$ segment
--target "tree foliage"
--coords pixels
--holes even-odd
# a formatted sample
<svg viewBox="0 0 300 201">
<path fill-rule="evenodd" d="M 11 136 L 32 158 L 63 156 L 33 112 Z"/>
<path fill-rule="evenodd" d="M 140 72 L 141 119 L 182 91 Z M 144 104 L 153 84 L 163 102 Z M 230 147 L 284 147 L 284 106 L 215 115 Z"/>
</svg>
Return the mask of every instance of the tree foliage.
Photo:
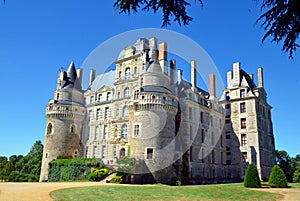
<svg viewBox="0 0 300 201">
<path fill-rule="evenodd" d="M 250 164 L 247 169 L 246 172 L 244 179 L 244 186 L 246 187 L 253 188 L 257 188 L 261 187 L 261 182 L 259 177 L 257 168 L 255 164 Z"/>
<path fill-rule="evenodd" d="M 300 164 L 299 164 L 296 170 L 293 175 L 293 182 L 298 183 L 300 183 Z"/>
<path fill-rule="evenodd" d="M 271 37 L 273 42 L 280 43 L 278 42 L 283 42 L 282 51 L 289 53 L 289 58 L 293 58 L 294 53 L 299 46 L 297 42 L 300 31 L 300 0 L 263 0 L 261 4 L 261 9 L 263 13 L 258 19 L 257 22 L 261 22 L 264 30 L 266 31 L 262 39 L 262 43 L 269 37 Z M 187 12 L 187 8 L 191 6 L 190 1 L 182 0 L 115 0 L 114 8 L 122 13 L 127 13 L 138 12 L 138 10 L 147 11 L 153 10 L 156 13 L 161 10 L 163 15 L 162 23 L 162 27 L 165 27 L 171 24 L 170 18 L 171 18 L 180 25 L 188 25 L 193 19 Z M 203 7 L 203 0 L 194 0 L 199 3 Z"/>
<path fill-rule="evenodd" d="M 187 25 L 192 21 L 192 17 L 188 15 L 186 9 L 191 5 L 190 1 L 182 0 L 116 0 L 114 4 L 114 8 L 120 11 L 120 13 L 126 13 L 130 14 L 132 12 L 136 12 L 140 9 L 144 11 L 148 11 L 152 10 L 155 14 L 156 13 L 161 10 L 163 14 L 163 20 L 162 26 L 165 27 L 170 24 L 170 17 L 174 18 L 173 21 L 177 22 L 179 25 L 184 24 L 182 25 Z M 194 0 L 197 1 L 202 5 L 203 5 L 202 0 Z"/>
<path fill-rule="evenodd" d="M 266 31 L 266 32 L 262 40 L 264 42 L 266 38 L 271 37 L 273 42 L 280 43 L 278 42 L 283 42 L 282 50 L 289 53 L 289 57 L 292 58 L 294 53 L 299 46 L 297 40 L 299 36 L 300 30 L 300 0 L 264 0 L 261 7 L 262 10 L 267 9 L 267 11 L 262 14 L 256 22 L 262 21 L 262 25 Z"/>
<path fill-rule="evenodd" d="M 293 178 L 293 175 L 296 169 L 297 164 L 296 160 L 298 159 L 294 158 L 291 158 L 287 152 L 283 150 L 276 150 L 276 162 L 284 172 L 287 178 L 288 182 L 292 182 Z"/>
<path fill-rule="evenodd" d="M 268 183 L 271 184 L 276 184 L 276 187 L 283 188 L 287 187 L 288 186 L 287 179 L 285 175 L 283 170 L 277 165 L 275 165 L 272 169 L 272 170 Z"/>
</svg>

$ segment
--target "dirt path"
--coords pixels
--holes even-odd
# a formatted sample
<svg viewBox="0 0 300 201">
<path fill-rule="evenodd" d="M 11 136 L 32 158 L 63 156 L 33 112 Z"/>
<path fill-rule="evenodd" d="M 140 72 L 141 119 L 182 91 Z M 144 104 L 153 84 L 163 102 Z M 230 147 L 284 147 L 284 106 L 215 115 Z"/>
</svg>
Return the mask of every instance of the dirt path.
<svg viewBox="0 0 300 201">
<path fill-rule="evenodd" d="M 260 189 L 254 189 L 256 190 L 268 192 L 275 193 L 282 195 L 282 198 L 278 200 L 283 201 L 300 201 L 300 188 L 262 188 Z"/>
<path fill-rule="evenodd" d="M 50 196 L 50 192 L 59 189 L 76 187 L 95 186 L 104 185 L 104 183 L 94 182 L 81 182 L 59 183 L 1 183 L 0 181 L 0 201 L 52 201 L 51 197 Z"/>
</svg>

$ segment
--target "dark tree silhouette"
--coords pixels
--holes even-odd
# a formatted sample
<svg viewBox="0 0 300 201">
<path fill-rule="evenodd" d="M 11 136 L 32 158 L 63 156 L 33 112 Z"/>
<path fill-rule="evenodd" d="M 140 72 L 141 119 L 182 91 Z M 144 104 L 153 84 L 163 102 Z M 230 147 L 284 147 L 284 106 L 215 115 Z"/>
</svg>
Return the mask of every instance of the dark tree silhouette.
<svg viewBox="0 0 300 201">
<path fill-rule="evenodd" d="M 184 24 L 182 25 L 187 25 L 192 21 L 192 17 L 187 14 L 186 8 L 190 6 L 191 6 L 190 2 L 183 0 L 116 0 L 114 4 L 115 9 L 120 11 L 120 13 L 126 13 L 130 14 L 132 12 L 138 12 L 138 9 L 142 9 L 144 11 L 148 11 L 153 10 L 155 14 L 157 11 L 162 10 L 163 14 L 163 20 L 162 27 L 167 27 L 165 26 L 170 25 L 170 17 L 173 17 L 175 22 L 177 22 L 179 25 Z M 194 0 L 194 1 L 198 2 L 202 5 L 203 5 L 202 0 Z"/>
<path fill-rule="evenodd" d="M 264 13 L 258 18 L 257 23 L 261 22 L 263 28 L 266 32 L 262 40 L 263 43 L 268 37 L 271 37 L 272 42 L 277 42 L 275 43 L 283 42 L 282 51 L 289 53 L 289 58 L 293 58 L 293 54 L 300 45 L 296 43 L 299 36 L 300 28 L 300 0 L 263 0 L 261 4 L 261 9 Z M 160 9 L 163 14 L 162 27 L 165 27 L 171 24 L 170 18 L 174 18 L 173 20 L 179 24 L 188 25 L 192 21 L 192 17 L 187 14 L 186 8 L 191 6 L 191 1 L 181 0 L 115 0 L 114 7 L 115 9 L 120 11 L 120 13 L 125 13 L 129 14 L 133 12 L 138 12 L 138 10 L 147 11 L 153 10 L 156 14 Z M 203 0 L 194 0 L 195 2 L 199 2 L 202 7 L 203 5 Z M 255 0 L 258 2 L 260 0 Z"/>
<path fill-rule="evenodd" d="M 260 16 L 257 22 L 262 22 L 262 25 L 266 31 L 266 32 L 262 40 L 264 42 L 266 38 L 271 37 L 273 42 L 279 43 L 279 42 L 283 41 L 282 51 L 289 52 L 289 58 L 293 58 L 294 53 L 299 46 L 300 45 L 296 43 L 299 36 L 300 30 L 300 0 L 264 0 L 261 7 L 262 10 L 269 9 Z"/>
</svg>

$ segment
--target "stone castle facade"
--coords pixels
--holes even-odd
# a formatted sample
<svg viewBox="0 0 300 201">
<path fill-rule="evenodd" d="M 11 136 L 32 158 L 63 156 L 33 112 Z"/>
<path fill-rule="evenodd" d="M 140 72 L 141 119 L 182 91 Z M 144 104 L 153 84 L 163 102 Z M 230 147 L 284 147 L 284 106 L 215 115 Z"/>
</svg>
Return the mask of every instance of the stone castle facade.
<svg viewBox="0 0 300 201">
<path fill-rule="evenodd" d="M 215 76 L 210 74 L 210 88 L 209 93 L 197 86 L 196 67 L 196 61 L 191 61 L 191 83 L 182 78 L 182 70 L 176 70 L 176 60 L 168 60 L 167 43 L 160 43 L 158 48 L 157 38 L 146 39 L 140 38 L 133 46 L 129 46 L 122 50 L 115 64 L 116 69 L 96 76 L 94 69 L 90 73 L 90 83 L 88 89 L 83 90 L 81 85 L 83 72 L 80 68 L 76 70 L 73 61 L 66 72 L 61 68 L 58 76 L 57 87 L 54 93 L 54 98 L 50 100 L 46 108 L 46 127 L 45 142 L 40 181 L 48 181 L 48 163 L 59 155 L 68 158 L 82 157 L 101 158 L 107 165 L 116 166 L 116 160 L 128 156 L 136 159 L 135 169 L 130 174 L 130 183 L 168 183 L 172 177 L 176 177 L 187 183 L 222 183 L 240 181 L 243 177 L 248 164 L 253 163 L 257 165 L 261 179 L 267 179 L 275 162 L 275 153 L 274 140 L 271 116 L 271 107 L 267 102 L 267 95 L 263 85 L 263 73 L 262 68 L 258 68 L 258 86 L 254 82 L 253 75 L 242 70 L 239 63 L 233 63 L 233 72 L 227 72 L 227 85 L 221 98 L 216 98 Z"/>
</svg>

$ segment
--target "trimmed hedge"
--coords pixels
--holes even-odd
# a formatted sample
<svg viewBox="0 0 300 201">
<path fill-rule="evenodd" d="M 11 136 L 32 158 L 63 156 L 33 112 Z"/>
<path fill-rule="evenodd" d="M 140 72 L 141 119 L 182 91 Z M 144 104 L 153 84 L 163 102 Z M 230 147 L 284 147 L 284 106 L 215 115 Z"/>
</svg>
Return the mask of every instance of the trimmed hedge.
<svg viewBox="0 0 300 201">
<path fill-rule="evenodd" d="M 110 181 L 110 183 L 113 183 L 120 184 L 124 183 L 123 176 L 122 175 L 118 176 L 117 175 L 113 177 Z"/>
<path fill-rule="evenodd" d="M 101 159 L 81 158 L 75 158 L 73 159 L 56 159 L 50 162 L 49 165 L 49 176 L 48 178 L 50 182 L 65 181 L 67 181 L 86 180 L 88 175 L 90 174 L 92 169 L 100 168 L 104 168 L 105 166 L 102 160 Z"/>
<path fill-rule="evenodd" d="M 109 170 L 106 168 L 102 168 L 100 169 L 92 170 L 92 171 L 88 176 L 88 180 L 91 181 L 100 181 L 104 179 L 109 173 Z"/>
<path fill-rule="evenodd" d="M 257 168 L 255 164 L 250 164 L 247 169 L 246 172 L 244 179 L 244 186 L 246 187 L 253 188 L 257 188 L 261 187 L 261 182 L 259 177 Z"/>
<path fill-rule="evenodd" d="M 272 169 L 272 170 L 268 183 L 271 184 L 276 184 L 276 187 L 282 188 L 286 188 L 288 185 L 287 179 L 285 174 L 283 170 L 277 165 L 275 165 Z"/>
</svg>

